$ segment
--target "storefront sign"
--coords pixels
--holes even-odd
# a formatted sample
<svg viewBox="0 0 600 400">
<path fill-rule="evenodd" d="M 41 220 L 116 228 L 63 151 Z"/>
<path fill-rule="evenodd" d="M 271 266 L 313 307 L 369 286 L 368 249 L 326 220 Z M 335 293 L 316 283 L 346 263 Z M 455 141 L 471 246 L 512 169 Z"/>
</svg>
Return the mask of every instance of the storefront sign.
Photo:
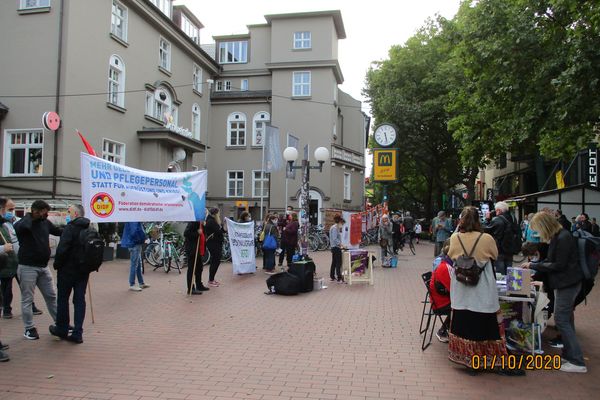
<svg viewBox="0 0 600 400">
<path fill-rule="evenodd" d="M 595 143 L 589 145 L 588 152 L 588 183 L 594 187 L 598 187 L 598 156 L 597 147 Z"/>
<path fill-rule="evenodd" d="M 397 157 L 398 149 L 375 149 L 373 156 L 373 161 L 374 181 L 383 181 L 392 182 L 398 180 L 398 166 Z"/>
</svg>

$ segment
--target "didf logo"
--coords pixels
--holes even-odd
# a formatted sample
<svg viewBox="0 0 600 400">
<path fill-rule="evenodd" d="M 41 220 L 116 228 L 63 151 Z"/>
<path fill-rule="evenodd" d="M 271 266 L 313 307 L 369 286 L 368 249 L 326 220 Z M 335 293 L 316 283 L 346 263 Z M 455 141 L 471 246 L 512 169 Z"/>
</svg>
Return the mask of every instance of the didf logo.
<svg viewBox="0 0 600 400">
<path fill-rule="evenodd" d="M 93 196 L 90 205 L 92 212 L 97 216 L 101 218 L 105 218 L 109 216 L 113 213 L 115 207 L 113 198 L 109 194 L 102 192 L 104 193 L 99 193 Z"/>
</svg>

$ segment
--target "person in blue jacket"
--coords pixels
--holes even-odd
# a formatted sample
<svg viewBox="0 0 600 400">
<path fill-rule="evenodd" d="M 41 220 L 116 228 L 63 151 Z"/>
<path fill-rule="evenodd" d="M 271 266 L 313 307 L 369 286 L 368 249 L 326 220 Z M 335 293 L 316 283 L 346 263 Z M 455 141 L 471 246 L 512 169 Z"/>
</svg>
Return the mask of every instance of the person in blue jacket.
<svg viewBox="0 0 600 400">
<path fill-rule="evenodd" d="M 151 286 L 144 282 L 144 279 L 142 273 L 142 261 L 141 256 L 143 243 L 145 242 L 146 236 L 141 222 L 127 222 L 125 225 L 121 241 L 121 246 L 124 247 L 129 248 L 130 254 L 130 269 L 129 280 L 130 290 L 138 292 L 145 288 L 149 288 Z M 135 284 L 135 279 L 137 275 L 138 285 Z"/>
</svg>

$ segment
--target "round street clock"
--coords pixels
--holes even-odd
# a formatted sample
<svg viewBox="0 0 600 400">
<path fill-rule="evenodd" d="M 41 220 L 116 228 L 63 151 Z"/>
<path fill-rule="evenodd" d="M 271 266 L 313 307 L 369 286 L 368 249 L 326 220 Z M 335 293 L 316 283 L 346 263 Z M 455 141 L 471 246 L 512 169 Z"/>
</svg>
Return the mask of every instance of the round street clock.
<svg viewBox="0 0 600 400">
<path fill-rule="evenodd" d="M 377 144 L 382 147 L 388 147 L 395 143 L 397 136 L 396 128 L 392 125 L 388 124 L 381 124 L 375 129 L 374 133 L 374 137 Z"/>
</svg>

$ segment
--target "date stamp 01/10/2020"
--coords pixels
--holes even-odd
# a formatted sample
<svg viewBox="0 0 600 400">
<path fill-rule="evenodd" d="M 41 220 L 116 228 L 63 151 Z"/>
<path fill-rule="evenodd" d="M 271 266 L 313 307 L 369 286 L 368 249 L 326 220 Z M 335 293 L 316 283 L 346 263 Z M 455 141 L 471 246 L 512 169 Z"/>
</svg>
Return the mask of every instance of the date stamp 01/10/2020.
<svg viewBox="0 0 600 400">
<path fill-rule="evenodd" d="M 553 355 L 523 354 L 521 355 L 503 355 L 497 356 L 477 355 L 473 355 L 471 359 L 471 367 L 475 370 L 490 370 L 498 368 L 503 369 L 542 370 L 559 370 L 561 366 L 561 357 L 558 355 Z"/>
</svg>

